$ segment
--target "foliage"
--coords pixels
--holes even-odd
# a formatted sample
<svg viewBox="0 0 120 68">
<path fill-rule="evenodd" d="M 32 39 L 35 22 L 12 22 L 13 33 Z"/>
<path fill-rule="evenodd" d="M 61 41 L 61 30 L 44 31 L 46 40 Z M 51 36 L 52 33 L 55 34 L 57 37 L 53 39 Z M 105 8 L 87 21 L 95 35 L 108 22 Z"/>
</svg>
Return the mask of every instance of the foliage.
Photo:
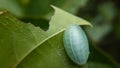
<svg viewBox="0 0 120 68">
<path fill-rule="evenodd" d="M 12 1 L 4 0 L 0 0 L 0 48 L 0 67 L 5 68 L 96 68 L 119 68 L 119 64 L 115 62 L 112 58 L 97 47 L 93 44 L 91 40 L 90 41 L 90 54 L 88 62 L 86 65 L 80 66 L 77 65 L 71 61 L 64 50 L 63 43 L 63 33 L 67 26 L 68 26 L 73 23 L 75 23 L 79 25 L 87 25 L 92 26 L 89 22 L 79 17 L 75 16 L 69 13 L 71 13 L 76 14 L 79 7 L 80 8 L 84 7 L 88 1 L 86 0 L 59 0 L 61 1 L 53 0 L 42 0 L 44 1 L 38 0 L 10 0 Z M 113 14 L 109 16 L 105 15 L 107 11 L 101 11 L 107 6 L 101 6 L 103 9 L 98 9 L 100 10 L 100 14 L 95 17 L 96 18 L 91 20 L 94 21 L 99 21 L 99 17 L 101 21 L 101 16 L 105 16 L 105 22 L 111 19 L 112 18 L 114 18 L 115 14 L 116 11 L 112 11 L 108 13 L 108 15 L 112 13 L 114 13 Z M 112 8 L 114 7 L 112 3 L 111 2 L 107 4 L 108 8 L 110 4 L 110 6 L 109 10 L 114 10 L 110 7 L 112 6 Z M 54 10 L 54 16 L 52 10 L 50 7 L 51 4 L 53 4 L 52 7 Z M 87 33 L 91 27 L 86 28 L 88 29 Z M 7 10 L 9 12 L 4 12 Z M 5 11 L 2 10 L 6 9 L 5 10 Z M 90 35 L 89 32 L 88 35 Z M 59 7 L 54 7 L 57 6 Z M 52 17 L 50 16 L 53 15 Z"/>
</svg>

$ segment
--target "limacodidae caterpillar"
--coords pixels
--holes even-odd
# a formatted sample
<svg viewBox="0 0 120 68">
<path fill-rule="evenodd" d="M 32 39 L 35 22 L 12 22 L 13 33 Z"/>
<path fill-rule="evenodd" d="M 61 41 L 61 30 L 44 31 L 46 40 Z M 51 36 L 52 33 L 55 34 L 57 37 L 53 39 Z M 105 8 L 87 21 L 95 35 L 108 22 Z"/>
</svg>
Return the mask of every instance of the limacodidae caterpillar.
<svg viewBox="0 0 120 68">
<path fill-rule="evenodd" d="M 87 62 L 89 54 L 89 47 L 88 40 L 85 33 L 80 26 L 76 25 L 77 24 L 73 24 L 71 25 L 65 30 L 63 40 L 64 46 L 67 53 L 71 60 L 75 62 L 76 64 L 81 65 L 85 64 Z"/>
</svg>

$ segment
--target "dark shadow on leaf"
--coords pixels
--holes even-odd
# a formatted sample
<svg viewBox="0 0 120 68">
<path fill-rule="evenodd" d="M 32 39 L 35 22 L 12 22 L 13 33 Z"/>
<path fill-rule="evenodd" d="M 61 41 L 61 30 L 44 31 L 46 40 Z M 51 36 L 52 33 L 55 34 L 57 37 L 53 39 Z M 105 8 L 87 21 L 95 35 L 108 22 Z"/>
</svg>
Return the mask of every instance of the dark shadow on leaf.
<svg viewBox="0 0 120 68">
<path fill-rule="evenodd" d="M 44 30 L 46 31 L 49 27 L 49 21 L 45 19 L 32 19 L 28 18 L 26 19 L 20 19 L 23 21 L 27 23 L 31 23 L 37 27 L 39 27 Z"/>
</svg>

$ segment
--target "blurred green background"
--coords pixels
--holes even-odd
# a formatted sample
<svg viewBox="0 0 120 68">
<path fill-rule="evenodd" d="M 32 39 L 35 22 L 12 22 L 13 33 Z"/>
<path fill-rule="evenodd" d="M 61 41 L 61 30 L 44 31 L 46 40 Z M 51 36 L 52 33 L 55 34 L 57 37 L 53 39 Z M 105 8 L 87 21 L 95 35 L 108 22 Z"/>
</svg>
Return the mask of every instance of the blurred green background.
<svg viewBox="0 0 120 68">
<path fill-rule="evenodd" d="M 79 9 L 78 13 L 76 14 L 79 16 L 85 19 L 86 19 L 92 23 L 94 27 L 90 29 L 86 29 L 89 36 L 93 41 L 95 44 L 96 42 L 96 45 L 107 53 L 111 55 L 113 57 L 114 57 L 115 60 L 120 63 L 120 0 L 89 0 L 87 3 L 87 5 Z"/>
<path fill-rule="evenodd" d="M 31 23 L 36 26 L 42 28 L 43 30 L 47 30 L 49 27 L 49 21 L 53 13 L 51 8 L 50 7 L 51 4 L 56 6 L 64 10 L 77 16 L 81 18 L 83 18 L 87 20 L 92 23 L 93 27 L 94 28 L 84 27 L 84 28 L 90 40 L 93 44 L 101 49 L 105 52 L 112 56 L 119 64 L 120 62 L 120 0 L 43 0 L 45 1 L 39 0 L 0 0 L 0 11 L 5 10 L 6 10 L 11 13 L 20 20 L 25 22 L 27 23 Z"/>
</svg>

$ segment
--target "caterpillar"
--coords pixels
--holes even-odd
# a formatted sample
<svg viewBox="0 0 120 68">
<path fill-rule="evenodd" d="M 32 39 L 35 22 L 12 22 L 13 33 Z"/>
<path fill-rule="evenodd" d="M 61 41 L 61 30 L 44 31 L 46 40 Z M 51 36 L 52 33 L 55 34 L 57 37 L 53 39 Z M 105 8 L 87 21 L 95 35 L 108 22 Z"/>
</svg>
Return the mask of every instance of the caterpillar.
<svg viewBox="0 0 120 68">
<path fill-rule="evenodd" d="M 65 49 L 66 52 L 71 60 L 75 63 L 79 65 L 83 65 L 86 64 L 87 60 L 88 60 L 89 52 L 89 47 L 88 40 L 85 33 L 79 25 L 73 24 L 71 25 L 67 28 L 66 29 L 63 36 L 63 42 Z"/>
</svg>

